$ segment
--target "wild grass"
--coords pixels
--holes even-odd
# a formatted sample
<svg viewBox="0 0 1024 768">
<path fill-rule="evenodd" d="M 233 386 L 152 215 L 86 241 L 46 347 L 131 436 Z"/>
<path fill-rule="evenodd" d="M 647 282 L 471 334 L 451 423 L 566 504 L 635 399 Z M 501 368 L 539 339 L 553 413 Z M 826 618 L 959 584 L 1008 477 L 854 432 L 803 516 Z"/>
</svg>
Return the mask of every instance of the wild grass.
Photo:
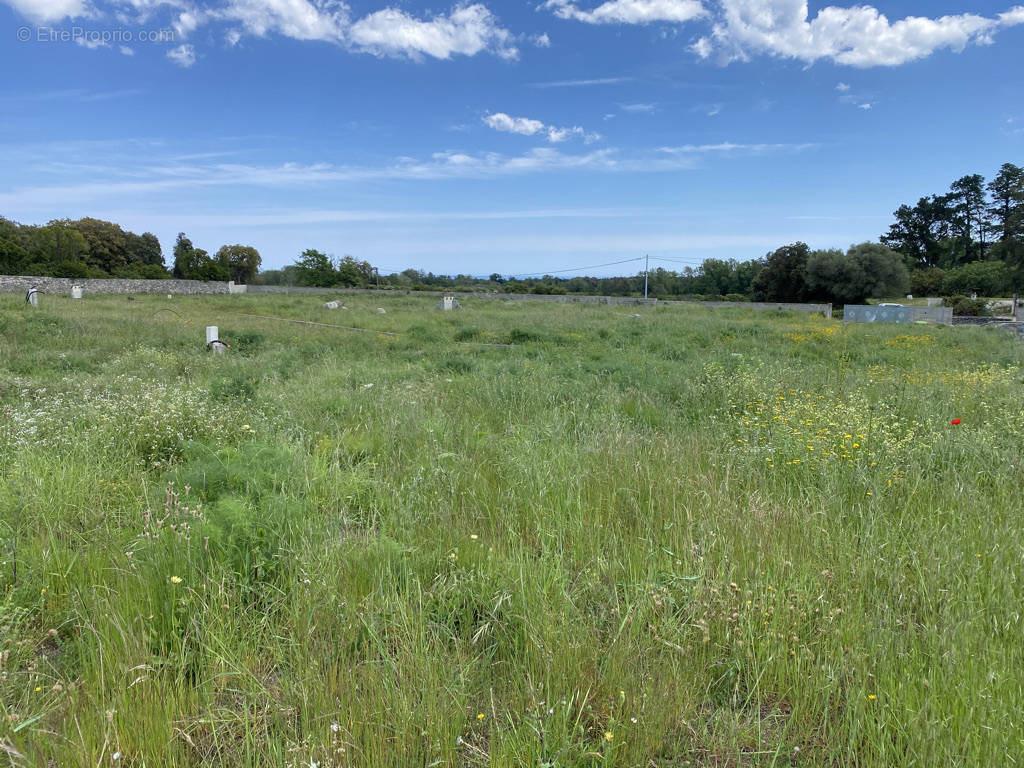
<svg viewBox="0 0 1024 768">
<path fill-rule="evenodd" d="M 466 301 L 462 312 L 444 313 L 417 297 L 346 297 L 347 310 L 324 311 L 321 297 L 45 297 L 38 311 L 0 294 L 0 575 L 6 593 L 0 611 L 0 747 L 16 765 L 229 766 L 980 766 L 1024 763 L 1022 437 L 1024 433 L 1022 346 L 997 330 L 843 325 L 822 318 L 734 309 L 617 307 Z M 260 314 L 367 328 L 363 334 L 240 316 Z M 232 349 L 222 358 L 204 350 L 204 325 L 215 324 Z"/>
</svg>

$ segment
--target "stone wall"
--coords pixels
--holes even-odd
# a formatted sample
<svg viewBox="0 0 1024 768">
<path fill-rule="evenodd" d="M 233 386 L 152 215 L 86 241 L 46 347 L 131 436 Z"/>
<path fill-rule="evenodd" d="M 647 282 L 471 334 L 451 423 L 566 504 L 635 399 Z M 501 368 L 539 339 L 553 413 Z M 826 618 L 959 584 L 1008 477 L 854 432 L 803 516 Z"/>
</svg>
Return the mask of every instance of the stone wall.
<svg viewBox="0 0 1024 768">
<path fill-rule="evenodd" d="M 70 295 L 72 285 L 80 286 L 84 294 L 170 294 L 187 295 L 210 294 L 225 294 L 229 292 L 228 283 L 213 281 L 175 280 L 107 279 L 90 279 L 0 275 L 0 292 L 25 293 L 33 284 L 43 295 L 52 294 Z"/>
<path fill-rule="evenodd" d="M 369 294 L 381 296 L 393 295 L 439 297 L 450 295 L 459 298 L 473 298 L 521 301 L 543 301 L 559 303 L 586 303 L 636 305 L 655 305 L 659 300 L 633 297 L 617 297 L 582 295 L 551 295 L 547 294 L 450 291 L 385 289 L 325 288 L 286 286 L 249 285 L 245 288 L 247 293 L 299 294 L 303 293 L 336 294 L 340 293 L 357 294 Z"/>
<path fill-rule="evenodd" d="M 832 304 L 786 303 L 759 302 L 679 301 L 661 301 L 659 305 L 683 305 L 710 308 L 743 308 L 758 311 L 780 310 L 822 314 L 827 318 L 832 318 Z"/>
</svg>

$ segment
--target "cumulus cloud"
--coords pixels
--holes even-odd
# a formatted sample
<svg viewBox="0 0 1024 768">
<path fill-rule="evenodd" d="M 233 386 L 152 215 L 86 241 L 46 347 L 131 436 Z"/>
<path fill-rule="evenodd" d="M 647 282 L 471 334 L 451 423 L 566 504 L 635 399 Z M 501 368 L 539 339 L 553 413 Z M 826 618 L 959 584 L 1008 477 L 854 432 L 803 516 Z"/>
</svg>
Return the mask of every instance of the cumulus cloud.
<svg viewBox="0 0 1024 768">
<path fill-rule="evenodd" d="M 50 22 L 70 18 L 85 17 L 93 15 L 93 11 L 85 0 L 5 0 L 5 2 L 25 17 L 38 22 Z"/>
<path fill-rule="evenodd" d="M 483 119 L 484 123 L 495 130 L 529 136 L 541 135 L 552 143 L 558 143 L 573 137 L 581 137 L 588 143 L 601 139 L 599 134 L 586 132 L 581 126 L 563 127 L 558 127 L 546 124 L 539 120 L 522 117 L 513 117 L 503 112 L 487 114 Z"/>
<path fill-rule="evenodd" d="M 202 26 L 217 23 L 228 26 L 223 36 L 228 46 L 235 46 L 246 35 L 260 37 L 276 34 L 298 40 L 324 41 L 342 45 L 353 51 L 382 56 L 449 59 L 457 55 L 471 56 L 486 52 L 510 60 L 518 56 L 513 34 L 501 26 L 493 13 L 482 3 L 459 2 L 448 12 L 421 19 L 391 5 L 353 21 L 348 6 L 340 0 L 224 0 L 203 4 L 185 0 L 103 0 L 106 12 L 89 5 L 90 0 L 0 0 L 34 21 L 45 22 L 110 13 L 123 24 L 144 24 L 158 7 L 167 6 L 174 10 L 169 23 L 180 42 Z M 167 54 L 174 61 L 189 67 L 196 60 L 194 47 L 186 52 L 179 46 Z M 528 38 L 538 47 L 547 47 L 551 42 L 545 33 Z"/>
<path fill-rule="evenodd" d="M 1000 28 L 1024 23 L 1024 7 L 1016 7 L 994 18 L 971 14 L 949 15 L 936 18 L 910 17 L 892 22 L 875 8 L 867 5 L 844 8 L 832 6 L 821 9 L 814 18 L 810 18 L 806 0 L 721 0 L 722 14 L 709 35 L 702 37 L 691 48 L 700 58 L 708 58 L 716 54 L 724 60 L 748 60 L 754 52 L 811 63 L 823 59 L 855 67 L 894 66 L 925 57 L 940 49 L 960 51 L 970 44 L 985 44 L 992 41 L 992 35 Z"/>
<path fill-rule="evenodd" d="M 177 65 L 186 68 L 193 66 L 196 61 L 196 55 L 194 46 L 187 44 L 182 44 L 166 52 L 166 56 Z"/>
<path fill-rule="evenodd" d="M 509 31 L 499 26 L 494 15 L 482 4 L 458 6 L 447 15 L 441 14 L 428 21 L 421 21 L 393 7 L 370 14 L 353 24 L 348 31 L 348 38 L 355 49 L 381 56 L 407 57 L 417 59 L 425 55 L 440 59 L 448 59 L 455 54 L 471 56 L 486 50 L 508 60 L 519 56 Z"/>
<path fill-rule="evenodd" d="M 341 42 L 348 22 L 347 6 L 331 0 L 230 0 L 226 6 L 211 13 L 217 18 L 239 23 L 250 34 L 261 37 L 273 32 L 298 40 L 315 40 Z"/>
<path fill-rule="evenodd" d="M 609 0 L 590 10 L 582 10 L 571 0 L 547 0 L 542 7 L 553 11 L 556 16 L 563 19 L 570 19 L 592 24 L 646 24 L 656 22 L 682 23 L 705 16 L 707 12 L 699 0 Z"/>
</svg>

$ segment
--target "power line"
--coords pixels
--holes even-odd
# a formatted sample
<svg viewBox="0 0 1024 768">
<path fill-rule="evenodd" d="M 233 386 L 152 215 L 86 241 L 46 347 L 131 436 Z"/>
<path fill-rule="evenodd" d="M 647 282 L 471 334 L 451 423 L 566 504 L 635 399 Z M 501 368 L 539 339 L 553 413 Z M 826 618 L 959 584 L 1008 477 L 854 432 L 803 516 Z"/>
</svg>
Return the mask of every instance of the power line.
<svg viewBox="0 0 1024 768">
<path fill-rule="evenodd" d="M 596 265 L 592 265 L 574 268 L 555 270 L 549 270 L 542 272 L 528 273 L 510 274 L 509 277 L 525 277 L 551 275 L 585 270 L 636 262 L 643 261 L 645 257 L 639 257 L 630 259 Z"/>
<path fill-rule="evenodd" d="M 666 262 L 684 264 L 690 266 L 702 263 L 704 259 L 675 259 L 663 257 L 651 257 L 652 260 Z"/>
</svg>

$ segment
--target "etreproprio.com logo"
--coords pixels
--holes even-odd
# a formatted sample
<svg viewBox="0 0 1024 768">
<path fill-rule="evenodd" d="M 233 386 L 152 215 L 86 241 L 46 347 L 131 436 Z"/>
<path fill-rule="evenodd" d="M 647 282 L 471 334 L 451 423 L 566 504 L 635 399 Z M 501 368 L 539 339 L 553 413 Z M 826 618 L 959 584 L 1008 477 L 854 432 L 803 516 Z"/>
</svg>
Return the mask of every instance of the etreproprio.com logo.
<svg viewBox="0 0 1024 768">
<path fill-rule="evenodd" d="M 87 28 L 76 26 L 69 28 L 41 27 L 22 27 L 17 30 L 17 39 L 21 42 L 56 43 L 76 43 L 89 46 L 136 43 L 169 43 L 175 41 L 175 32 L 171 29 L 136 30 L 120 28 Z"/>
</svg>

